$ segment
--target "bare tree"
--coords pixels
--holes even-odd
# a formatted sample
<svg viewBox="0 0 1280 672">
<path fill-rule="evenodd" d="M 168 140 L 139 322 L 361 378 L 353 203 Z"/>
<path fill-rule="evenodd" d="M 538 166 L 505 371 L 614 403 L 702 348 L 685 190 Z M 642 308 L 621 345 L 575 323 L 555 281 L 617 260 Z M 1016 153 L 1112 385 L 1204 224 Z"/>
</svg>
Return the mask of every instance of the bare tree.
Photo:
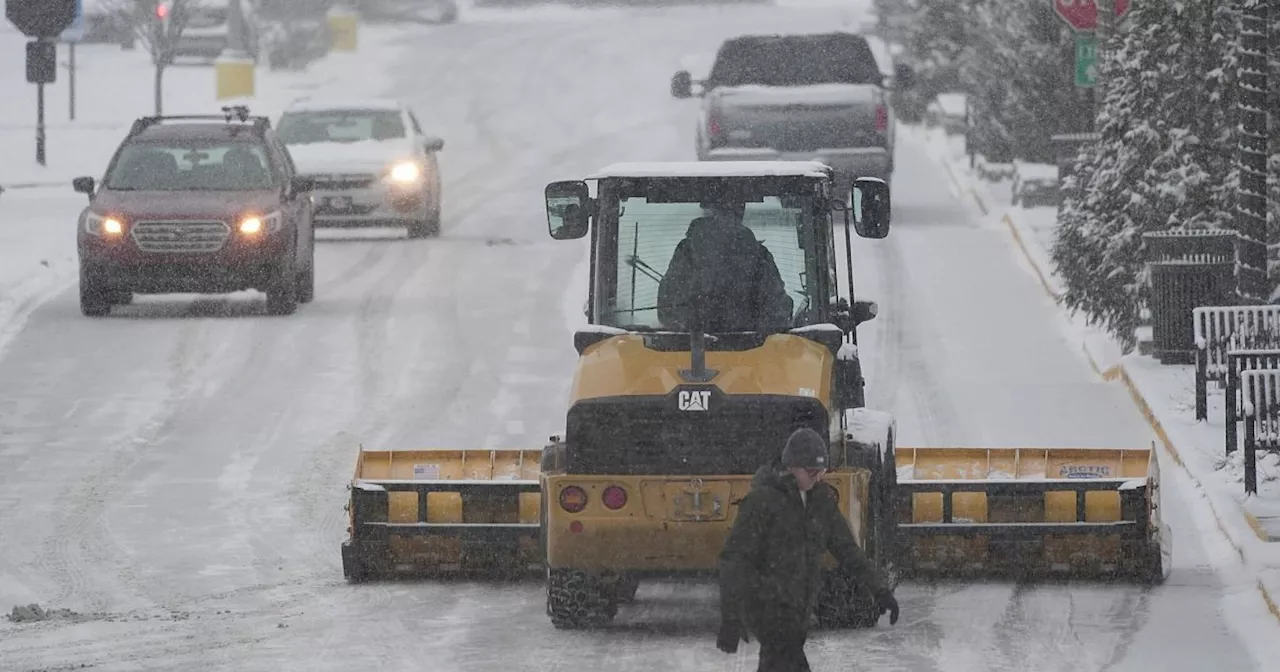
<svg viewBox="0 0 1280 672">
<path fill-rule="evenodd" d="M 154 66 L 154 101 L 155 115 L 163 115 L 163 75 L 166 68 L 173 63 L 175 55 L 174 48 L 186 27 L 190 14 L 191 0 L 107 0 L 106 9 L 120 20 L 147 48 Z"/>
</svg>

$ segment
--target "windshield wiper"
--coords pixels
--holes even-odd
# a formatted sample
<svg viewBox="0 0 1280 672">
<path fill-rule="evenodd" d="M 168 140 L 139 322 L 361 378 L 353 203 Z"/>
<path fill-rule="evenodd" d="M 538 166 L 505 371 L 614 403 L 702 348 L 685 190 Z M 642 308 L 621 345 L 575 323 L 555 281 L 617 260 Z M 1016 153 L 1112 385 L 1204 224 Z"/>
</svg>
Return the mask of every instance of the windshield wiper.
<svg viewBox="0 0 1280 672">
<path fill-rule="evenodd" d="M 627 265 L 639 271 L 654 281 L 661 282 L 663 275 L 654 268 L 642 260 L 636 255 L 629 255 L 623 260 Z"/>
</svg>

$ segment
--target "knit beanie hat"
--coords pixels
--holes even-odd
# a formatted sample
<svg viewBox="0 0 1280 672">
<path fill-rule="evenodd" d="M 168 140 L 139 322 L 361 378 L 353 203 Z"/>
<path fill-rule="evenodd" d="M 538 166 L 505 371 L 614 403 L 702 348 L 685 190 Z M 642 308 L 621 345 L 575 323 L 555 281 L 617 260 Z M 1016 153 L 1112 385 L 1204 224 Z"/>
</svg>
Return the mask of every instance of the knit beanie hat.
<svg viewBox="0 0 1280 672">
<path fill-rule="evenodd" d="M 817 432 L 808 428 L 801 428 L 794 431 L 788 439 L 782 453 L 782 467 L 787 468 L 826 469 L 828 465 L 828 449 L 825 441 Z"/>
</svg>

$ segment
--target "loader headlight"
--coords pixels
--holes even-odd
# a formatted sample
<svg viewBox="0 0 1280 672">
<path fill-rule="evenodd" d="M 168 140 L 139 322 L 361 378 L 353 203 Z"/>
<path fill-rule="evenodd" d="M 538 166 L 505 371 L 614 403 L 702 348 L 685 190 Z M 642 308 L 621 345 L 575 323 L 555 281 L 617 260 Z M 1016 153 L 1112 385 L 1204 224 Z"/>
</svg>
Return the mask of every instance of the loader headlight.
<svg viewBox="0 0 1280 672">
<path fill-rule="evenodd" d="M 394 182 L 403 184 L 414 183 L 420 180 L 422 176 L 422 170 L 417 163 L 410 161 L 405 161 L 394 164 L 389 171 L 389 178 Z"/>
<path fill-rule="evenodd" d="M 85 223 L 84 227 L 86 232 L 92 235 L 109 238 L 116 238 L 122 235 L 124 231 L 124 225 L 121 219 L 112 217 L 99 215 L 92 213 L 88 213 L 85 219 Z"/>
</svg>

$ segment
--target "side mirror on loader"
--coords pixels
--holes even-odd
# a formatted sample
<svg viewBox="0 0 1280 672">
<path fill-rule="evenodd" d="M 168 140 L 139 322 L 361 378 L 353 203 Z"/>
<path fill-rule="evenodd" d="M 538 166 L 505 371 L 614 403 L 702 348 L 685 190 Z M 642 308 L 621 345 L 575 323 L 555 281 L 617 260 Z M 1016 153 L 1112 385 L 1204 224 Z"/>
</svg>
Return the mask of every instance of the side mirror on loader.
<svg viewBox="0 0 1280 672">
<path fill-rule="evenodd" d="M 878 304 L 873 301 L 867 301 L 861 300 L 855 301 L 851 310 L 846 299 L 841 299 L 835 307 L 834 318 L 834 323 L 844 331 L 849 332 L 854 330 L 861 324 L 872 320 L 878 315 Z"/>
<path fill-rule="evenodd" d="M 854 181 L 852 197 L 853 208 L 852 213 L 854 228 L 858 235 L 863 238 L 880 239 L 885 238 L 889 234 L 891 214 L 889 185 L 879 178 L 859 178 Z M 846 219 L 851 215 L 846 211 Z"/>
<path fill-rule="evenodd" d="M 551 237 L 557 240 L 570 240 L 584 237 L 589 231 L 590 212 L 592 203 L 587 184 L 582 181 L 562 181 L 548 184 L 544 191 L 549 230 Z"/>
</svg>

